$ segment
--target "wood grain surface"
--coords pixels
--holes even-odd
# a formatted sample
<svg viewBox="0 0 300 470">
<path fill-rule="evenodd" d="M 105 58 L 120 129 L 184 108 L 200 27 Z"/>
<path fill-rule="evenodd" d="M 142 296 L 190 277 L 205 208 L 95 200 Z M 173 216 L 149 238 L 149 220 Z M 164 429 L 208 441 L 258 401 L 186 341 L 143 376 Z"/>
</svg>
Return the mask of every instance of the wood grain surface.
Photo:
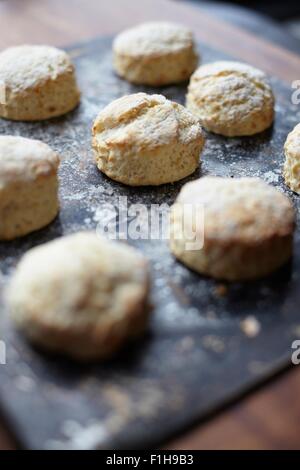
<svg viewBox="0 0 300 470">
<path fill-rule="evenodd" d="M 251 63 L 288 82 L 299 79 L 300 71 L 300 59 L 297 55 L 254 36 L 230 24 L 214 19 L 200 9 L 185 3 L 166 0 L 111 0 L 107 2 L 96 0 L 0 0 L 0 48 L 22 43 L 45 43 L 62 46 L 90 39 L 98 35 L 117 33 L 121 29 L 141 21 L 163 19 L 174 20 L 189 25 L 194 31 L 198 39 L 247 62 Z M 203 424 L 164 446 L 168 449 L 300 449 L 300 402 L 299 398 L 300 382 L 300 368 L 294 367 L 292 370 L 278 377 L 234 406 Z M 0 449 L 14 449 L 16 445 L 3 424 L 0 428 Z"/>
</svg>

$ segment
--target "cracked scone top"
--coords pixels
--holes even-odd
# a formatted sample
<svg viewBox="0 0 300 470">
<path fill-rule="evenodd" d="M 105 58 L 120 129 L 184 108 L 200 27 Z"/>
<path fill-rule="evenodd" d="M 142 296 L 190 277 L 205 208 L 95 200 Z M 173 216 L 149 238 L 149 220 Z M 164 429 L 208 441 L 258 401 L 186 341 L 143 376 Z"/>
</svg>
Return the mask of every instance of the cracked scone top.
<svg viewBox="0 0 300 470">
<path fill-rule="evenodd" d="M 212 132 L 230 137 L 252 135 L 263 131 L 271 126 L 274 116 L 274 96 L 266 75 L 261 71 L 249 65 L 237 62 L 221 61 L 199 67 L 191 77 L 186 102 L 188 109 L 198 117 L 203 127 Z"/>
<path fill-rule="evenodd" d="M 296 193 L 300 194 L 300 124 L 295 126 L 292 132 L 290 132 L 286 140 L 284 148 L 285 152 L 284 175 L 285 183 Z"/>
<path fill-rule="evenodd" d="M 0 53 L 0 116 L 8 119 L 29 121 L 46 119 L 64 114 L 76 107 L 80 96 L 77 86 L 74 67 L 68 54 L 63 51 L 53 47 L 37 45 L 23 45 L 9 48 Z"/>
<path fill-rule="evenodd" d="M 100 112 L 94 123 L 93 130 L 93 145 L 97 165 L 99 169 L 112 179 L 122 183 L 135 186 L 142 185 L 157 185 L 179 180 L 194 172 L 199 164 L 199 158 L 204 142 L 203 132 L 196 118 L 181 105 L 168 100 L 161 95 L 148 95 L 143 92 L 125 96 L 112 102 Z"/>
<path fill-rule="evenodd" d="M 128 339 L 142 333 L 146 325 L 149 314 L 148 302 L 149 278 L 146 260 L 138 251 L 123 244 L 109 241 L 91 232 L 82 232 L 60 238 L 29 250 L 22 258 L 7 288 L 6 297 L 12 318 L 18 328 L 34 343 L 45 349 L 80 360 L 102 359 L 115 353 Z"/>
<path fill-rule="evenodd" d="M 58 200 L 58 185 L 57 174 L 59 163 L 59 157 L 48 145 L 40 141 L 16 136 L 0 136 L 0 239 L 7 240 L 22 236 L 47 225 L 54 219 L 58 212 L 59 207 Z"/>
<path fill-rule="evenodd" d="M 189 267 L 200 273 L 219 279 L 235 281 L 259 278 L 269 274 L 286 262 L 292 256 L 293 236 L 295 225 L 295 213 L 292 204 L 288 198 L 275 188 L 256 178 L 236 178 L 204 177 L 184 185 L 171 212 L 171 235 L 170 242 L 171 250 L 177 258 Z M 195 217 L 190 217 L 188 212 L 184 215 L 185 207 L 193 207 L 195 211 L 203 209 L 204 225 L 196 221 Z M 191 251 L 186 234 L 194 236 L 194 240 L 204 240 L 204 245 Z"/>
<path fill-rule="evenodd" d="M 178 24 L 167 22 L 150 22 L 144 23 L 120 33 L 115 39 L 113 44 L 114 62 L 115 69 L 119 75 L 134 83 L 155 86 L 167 85 L 167 84 L 180 82 L 188 79 L 197 66 L 198 58 L 196 51 L 192 32 L 187 28 Z"/>
</svg>

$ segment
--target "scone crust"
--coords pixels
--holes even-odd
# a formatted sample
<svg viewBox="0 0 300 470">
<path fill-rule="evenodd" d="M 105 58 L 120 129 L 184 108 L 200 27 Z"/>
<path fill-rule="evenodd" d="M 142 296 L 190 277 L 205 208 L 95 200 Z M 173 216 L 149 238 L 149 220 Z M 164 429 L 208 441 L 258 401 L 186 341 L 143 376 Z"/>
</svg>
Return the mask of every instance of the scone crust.
<svg viewBox="0 0 300 470">
<path fill-rule="evenodd" d="M 271 126 L 274 118 L 274 96 L 266 75 L 261 71 L 249 65 L 243 63 L 227 61 L 220 61 L 199 67 L 191 77 L 186 102 L 188 109 L 196 115 L 206 130 L 229 137 L 240 136 L 249 136 L 263 131 Z"/>
<path fill-rule="evenodd" d="M 46 144 L 40 141 L 16 136 L 0 136 L 0 240 L 10 240 L 46 226 L 56 217 L 59 208 L 58 199 L 58 185 L 57 174 L 59 163 L 59 156 Z"/>
<path fill-rule="evenodd" d="M 31 181 L 41 177 L 45 177 L 56 174 L 59 163 L 59 157 L 48 145 L 41 141 L 33 139 L 17 136 L 0 136 L 0 192 L 8 184 L 18 181 Z"/>
<path fill-rule="evenodd" d="M 19 329 L 35 344 L 50 351 L 83 361 L 109 357 L 119 349 L 127 339 L 135 336 L 142 332 L 146 325 L 149 313 L 147 301 L 149 282 L 147 263 L 138 251 L 120 243 L 113 243 L 90 232 L 82 232 L 74 235 L 70 235 L 29 250 L 21 260 L 7 289 L 6 296 L 12 318 Z"/>
<path fill-rule="evenodd" d="M 185 27 L 174 23 L 166 22 L 148 22 L 127 30 L 119 34 L 115 39 L 113 44 L 114 66 L 117 73 L 122 77 L 135 84 L 142 84 L 152 86 L 160 86 L 184 81 L 188 79 L 198 65 L 198 56 L 195 46 L 192 32 Z"/>
<path fill-rule="evenodd" d="M 74 67 L 69 56 L 66 52 L 50 46 L 30 45 L 24 45 L 9 48 L 0 53 L 0 116 L 7 119 L 29 121 L 42 120 L 65 114 L 75 108 L 79 104 L 80 94 L 77 86 Z"/>
<path fill-rule="evenodd" d="M 284 146 L 285 158 L 284 169 L 283 171 L 285 182 L 294 192 L 300 194 L 300 124 L 295 126 L 292 132 L 290 132 L 287 138 Z"/>
<path fill-rule="evenodd" d="M 100 112 L 94 123 L 93 130 L 93 147 L 95 151 L 95 157 L 98 168 L 112 179 L 132 186 L 143 185 L 157 185 L 179 180 L 194 172 L 199 164 L 199 156 L 204 144 L 204 134 L 196 118 L 182 106 L 168 100 L 161 95 L 148 95 L 144 93 L 130 94 L 112 102 Z"/>
<path fill-rule="evenodd" d="M 293 235 L 295 224 L 295 214 L 294 209 L 289 199 L 275 188 L 256 178 L 230 178 L 205 177 L 187 184 L 183 187 L 172 210 L 171 217 L 171 238 L 170 242 L 171 250 L 178 259 L 191 268 L 203 274 L 219 279 L 238 281 L 254 279 L 268 275 L 287 261 L 292 256 Z M 183 220 L 181 207 L 185 204 L 197 204 L 203 205 L 204 211 L 204 247 L 200 250 L 186 250 L 186 240 L 176 236 L 184 224 L 190 224 L 189 220 Z"/>
</svg>

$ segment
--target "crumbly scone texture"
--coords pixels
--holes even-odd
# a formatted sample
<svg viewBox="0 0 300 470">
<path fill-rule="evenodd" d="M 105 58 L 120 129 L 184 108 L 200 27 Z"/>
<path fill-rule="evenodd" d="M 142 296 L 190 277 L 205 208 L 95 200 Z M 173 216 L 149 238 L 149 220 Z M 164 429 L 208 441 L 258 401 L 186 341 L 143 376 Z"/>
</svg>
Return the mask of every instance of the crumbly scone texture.
<svg viewBox="0 0 300 470">
<path fill-rule="evenodd" d="M 122 183 L 135 186 L 142 185 L 158 185 L 179 180 L 194 172 L 199 164 L 199 157 L 204 144 L 204 134 L 198 121 L 192 114 L 181 105 L 168 100 L 163 95 L 150 95 L 143 93 L 131 94 L 114 101 L 100 112 L 94 123 L 93 130 L 93 145 L 97 165 L 99 169 L 111 178 Z"/>
<path fill-rule="evenodd" d="M 76 80 L 74 67 L 69 56 L 66 52 L 50 46 L 30 45 L 24 45 L 9 48 L 0 53 L 0 116 L 7 119 L 30 121 L 46 119 L 64 114 L 75 108 L 79 102 L 80 96 Z"/>
<path fill-rule="evenodd" d="M 261 71 L 249 65 L 243 63 L 227 61 L 221 61 L 201 66 L 195 71 L 190 80 L 186 102 L 187 108 L 198 117 L 203 127 L 212 132 L 230 137 L 252 135 L 263 131 L 270 127 L 274 118 L 274 96 L 266 75 Z"/>
<path fill-rule="evenodd" d="M 284 175 L 285 183 L 296 193 L 300 194 L 300 124 L 295 126 L 292 132 L 290 132 L 285 143 L 284 149 L 285 153 L 285 160 L 283 173 Z"/>
<path fill-rule="evenodd" d="M 59 163 L 59 156 L 46 144 L 40 141 L 16 136 L 0 136 L 0 240 L 10 240 L 46 226 L 56 217 L 59 208 L 58 199 L 58 183 L 57 174 Z"/>
<path fill-rule="evenodd" d="M 29 250 L 21 260 L 6 290 L 6 297 L 12 318 L 18 328 L 35 344 L 50 351 L 83 361 L 105 358 L 115 353 L 127 339 L 140 334 L 145 328 L 149 314 L 147 301 L 149 286 L 149 278 L 146 260 L 138 251 L 123 244 L 109 241 L 91 232 L 79 232 L 47 243 Z"/>
<path fill-rule="evenodd" d="M 230 281 L 239 281 L 258 278 L 268 275 L 287 261 L 292 256 L 293 238 L 295 223 L 295 212 L 292 204 L 286 196 L 275 188 L 256 178 L 235 178 L 204 177 L 187 184 L 183 187 L 171 212 L 171 237 L 170 242 L 171 250 L 177 258 L 189 267 L 202 274 Z M 185 209 L 190 206 L 194 207 L 194 211 L 203 211 L 204 217 L 204 226 L 194 217 L 184 216 Z M 186 234 L 193 235 L 194 240 L 201 240 L 203 235 L 204 244 L 201 249 L 187 249 L 188 238 Z"/>
<path fill-rule="evenodd" d="M 122 77 L 133 83 L 154 86 L 160 86 L 183 81 L 188 79 L 198 65 L 198 58 L 192 32 L 187 28 L 178 24 L 167 22 L 148 22 L 127 30 L 119 34 L 115 39 L 113 44 L 114 62 L 114 66 L 117 73 Z"/>
</svg>

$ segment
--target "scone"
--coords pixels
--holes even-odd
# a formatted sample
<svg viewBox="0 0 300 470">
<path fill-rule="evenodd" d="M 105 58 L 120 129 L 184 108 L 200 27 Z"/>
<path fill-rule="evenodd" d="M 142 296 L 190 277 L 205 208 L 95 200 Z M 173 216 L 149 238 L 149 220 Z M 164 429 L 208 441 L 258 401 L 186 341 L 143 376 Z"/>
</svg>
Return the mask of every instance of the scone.
<svg viewBox="0 0 300 470">
<path fill-rule="evenodd" d="M 189 183 L 183 187 L 171 212 L 170 243 L 171 250 L 176 257 L 190 268 L 202 274 L 230 281 L 240 281 L 260 278 L 269 274 L 285 263 L 292 256 L 293 235 L 295 224 L 295 216 L 294 209 L 289 199 L 275 188 L 256 178 L 236 178 L 204 177 Z M 195 223 L 195 214 L 191 218 L 190 206 L 195 211 L 203 211 L 205 224 Z M 201 240 L 202 235 L 204 241 L 203 248 L 199 244 L 199 249 L 191 249 L 191 240 Z"/>
<path fill-rule="evenodd" d="M 199 67 L 192 76 L 189 84 L 186 105 L 199 119 L 204 128 L 209 131 L 229 137 L 240 136 L 249 136 L 263 131 L 271 126 L 274 116 L 274 96 L 266 75 L 261 71 L 249 65 L 237 62 L 221 61 Z"/>
<path fill-rule="evenodd" d="M 284 146 L 285 154 L 284 175 L 285 183 L 296 193 L 300 194 L 300 124 L 298 124 L 288 136 Z"/>
<path fill-rule="evenodd" d="M 100 112 L 94 123 L 93 130 L 93 145 L 95 152 L 96 164 L 101 171 L 114 180 L 131 186 L 146 185 L 158 185 L 179 180 L 193 173 L 199 165 L 199 157 L 204 144 L 204 135 L 197 119 L 181 105 L 168 100 L 161 95 L 150 95 L 143 93 L 139 93 L 125 96 L 112 102 Z"/>
<path fill-rule="evenodd" d="M 91 232 L 79 232 L 47 243 L 29 250 L 20 261 L 6 291 L 6 298 L 12 318 L 18 328 L 35 344 L 47 350 L 79 360 L 89 360 L 106 358 L 116 352 L 127 340 L 141 333 L 145 328 L 149 314 L 149 310 L 147 302 L 149 286 L 148 270 L 146 261 L 138 251 L 123 244 L 109 241 Z"/>
<path fill-rule="evenodd" d="M 26 121 L 42 120 L 65 114 L 75 108 L 79 102 L 80 95 L 77 86 L 74 67 L 68 54 L 61 50 L 48 46 L 26 45 L 9 48 L 0 53 L 0 116 L 7 119 Z"/>
<path fill-rule="evenodd" d="M 123 32 L 116 37 L 113 44 L 114 66 L 117 73 L 122 77 L 133 83 L 154 86 L 161 86 L 184 81 L 188 79 L 197 66 L 198 60 L 198 56 L 196 51 L 192 32 L 188 29 L 180 25 L 167 22 L 149 22 L 137 26 Z"/>
<path fill-rule="evenodd" d="M 0 240 L 10 240 L 46 226 L 56 217 L 59 208 L 58 199 L 58 183 L 57 174 L 59 163 L 59 157 L 48 145 L 40 141 L 14 136 L 0 136 Z"/>
</svg>

